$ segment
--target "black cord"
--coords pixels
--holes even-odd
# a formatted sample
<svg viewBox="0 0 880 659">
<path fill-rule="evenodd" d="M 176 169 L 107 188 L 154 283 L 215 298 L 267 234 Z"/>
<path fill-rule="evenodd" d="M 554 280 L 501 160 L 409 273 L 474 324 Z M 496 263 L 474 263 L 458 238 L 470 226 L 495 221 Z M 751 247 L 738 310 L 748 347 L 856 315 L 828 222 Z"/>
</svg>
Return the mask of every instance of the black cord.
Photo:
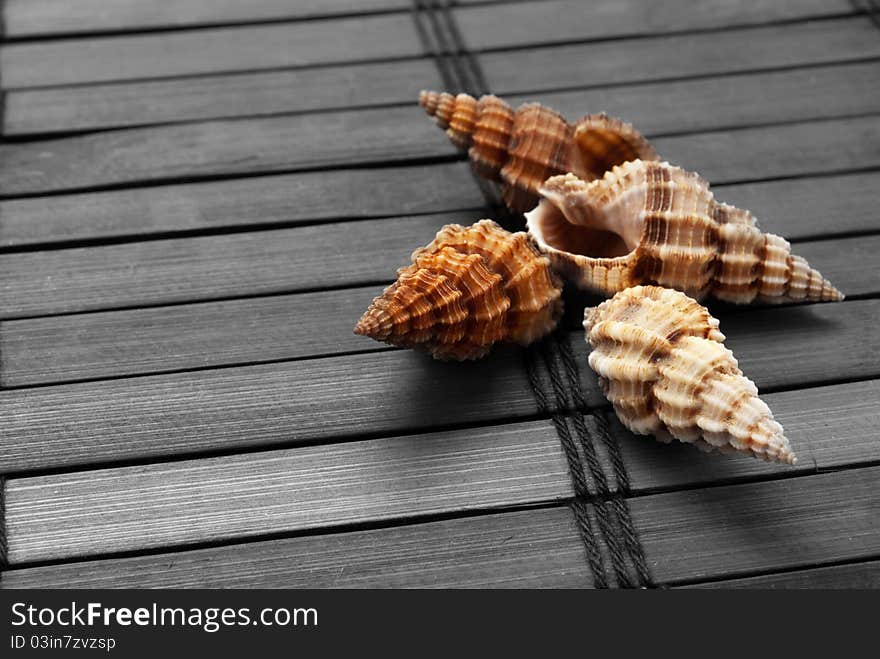
<svg viewBox="0 0 880 659">
<path fill-rule="evenodd" d="M 607 588 L 608 584 L 599 545 L 587 507 L 583 500 L 589 496 L 590 492 L 582 462 L 562 409 L 557 404 L 556 409 L 550 416 L 562 446 L 574 487 L 575 499 L 571 506 L 587 556 L 589 566 L 593 575 L 595 588 Z M 543 342 L 522 351 L 528 380 L 537 404 L 539 413 L 546 414 L 550 412 L 547 396 L 538 371 L 537 356 L 542 353 L 544 346 Z"/>
</svg>

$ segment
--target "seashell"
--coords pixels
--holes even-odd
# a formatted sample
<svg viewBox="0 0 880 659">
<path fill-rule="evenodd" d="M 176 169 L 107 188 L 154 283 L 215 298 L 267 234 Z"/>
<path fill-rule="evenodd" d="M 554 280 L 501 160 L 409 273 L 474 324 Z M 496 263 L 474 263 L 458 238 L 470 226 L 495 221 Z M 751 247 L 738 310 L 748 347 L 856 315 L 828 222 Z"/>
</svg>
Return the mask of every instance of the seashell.
<svg viewBox="0 0 880 659">
<path fill-rule="evenodd" d="M 569 124 L 558 112 L 536 103 L 522 105 L 515 111 L 504 101 L 492 95 L 484 95 L 479 100 L 469 95 L 421 91 L 419 102 L 459 149 L 467 150 L 474 169 L 480 176 L 500 183 L 505 204 L 512 211 L 523 212 L 534 207 L 538 201 L 538 187 L 549 177 L 571 171 L 583 179 L 590 180 L 600 177 L 614 165 L 638 158 L 657 160 L 657 155 L 646 139 L 629 124 L 603 114 L 588 115 L 575 124 Z"/>
<path fill-rule="evenodd" d="M 707 183 L 699 176 L 669 164 L 636 160 L 615 167 L 601 179 L 587 183 L 570 174 L 551 178 L 540 187 L 542 199 L 538 207 L 526 215 L 529 233 L 549 256 L 556 269 L 582 288 L 609 295 L 638 284 L 656 284 L 680 290 L 698 299 L 710 296 L 733 303 L 842 300 L 844 296 L 798 255 L 791 255 L 789 242 L 778 236 L 761 232 L 750 212 L 715 201 Z"/>
<path fill-rule="evenodd" d="M 442 228 L 431 243 L 413 252 L 411 265 L 398 270 L 398 280 L 373 301 L 356 326 L 354 332 L 397 346 L 425 349 L 438 359 L 460 361 L 483 357 L 495 342 L 508 341 L 526 345 L 549 333 L 556 325 L 562 313 L 561 283 L 551 269 L 549 260 L 539 252 L 525 232 L 509 233 L 491 220 L 483 220 L 468 227 L 452 224 Z"/>
<path fill-rule="evenodd" d="M 718 321 L 695 300 L 678 291 L 654 286 L 639 286 L 621 291 L 597 307 L 586 309 L 584 325 L 592 349 L 588 363 L 599 375 L 601 384 L 622 423 L 636 434 L 651 434 L 666 443 L 674 439 L 693 444 L 706 451 L 743 452 L 765 460 L 794 464 L 796 459 L 780 425 L 764 402 L 760 400 L 754 383 L 742 374 L 732 353 L 724 347 Z"/>
</svg>

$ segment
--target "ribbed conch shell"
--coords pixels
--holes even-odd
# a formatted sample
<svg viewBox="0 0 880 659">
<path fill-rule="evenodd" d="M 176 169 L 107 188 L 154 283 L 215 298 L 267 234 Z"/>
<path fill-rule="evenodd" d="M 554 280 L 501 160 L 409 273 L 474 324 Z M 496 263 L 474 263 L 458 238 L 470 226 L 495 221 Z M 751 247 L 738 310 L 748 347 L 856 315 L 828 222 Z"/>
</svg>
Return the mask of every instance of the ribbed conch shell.
<svg viewBox="0 0 880 659">
<path fill-rule="evenodd" d="M 467 150 L 473 167 L 480 176 L 501 183 L 504 202 L 511 211 L 523 212 L 534 207 L 538 200 L 538 188 L 549 177 L 571 171 L 583 179 L 590 180 L 600 177 L 614 165 L 638 158 L 654 161 L 658 156 L 645 138 L 629 124 L 603 114 L 589 115 L 570 125 L 558 112 L 536 103 L 524 104 L 516 110 L 502 100 L 492 95 L 484 95 L 479 100 L 469 95 L 421 91 L 419 102 L 459 149 Z"/>
<path fill-rule="evenodd" d="M 680 290 L 698 299 L 710 296 L 734 303 L 842 300 L 844 296 L 799 256 L 791 254 L 789 242 L 778 236 L 761 232 L 750 212 L 716 202 L 706 182 L 699 176 L 666 163 L 636 160 L 615 167 L 601 179 L 587 183 L 570 174 L 550 178 L 540 188 L 542 199 L 538 207 L 526 215 L 529 232 L 548 255 L 558 271 L 582 288 L 609 295 L 638 284 L 656 284 Z"/>
<path fill-rule="evenodd" d="M 694 444 L 705 451 L 744 452 L 765 460 L 794 464 L 796 459 L 780 425 L 764 402 L 760 400 L 754 383 L 742 374 L 732 353 L 723 345 L 724 335 L 718 330 L 719 324 L 698 302 L 680 292 L 654 286 L 637 286 L 623 291 L 596 307 L 586 309 L 584 325 L 592 349 L 588 363 L 599 375 L 606 397 L 610 400 L 623 424 L 636 434 L 651 434 L 666 443 L 674 439 Z"/>
<path fill-rule="evenodd" d="M 509 233 L 491 220 L 483 220 L 468 227 L 452 224 L 442 228 L 431 243 L 413 252 L 411 265 L 398 270 L 398 280 L 373 301 L 356 326 L 355 333 L 398 346 L 425 349 L 439 360 L 470 360 L 484 356 L 497 341 L 507 341 L 526 345 L 550 332 L 556 325 L 562 313 L 561 284 L 553 272 L 548 259 L 540 254 L 525 232 Z"/>
</svg>

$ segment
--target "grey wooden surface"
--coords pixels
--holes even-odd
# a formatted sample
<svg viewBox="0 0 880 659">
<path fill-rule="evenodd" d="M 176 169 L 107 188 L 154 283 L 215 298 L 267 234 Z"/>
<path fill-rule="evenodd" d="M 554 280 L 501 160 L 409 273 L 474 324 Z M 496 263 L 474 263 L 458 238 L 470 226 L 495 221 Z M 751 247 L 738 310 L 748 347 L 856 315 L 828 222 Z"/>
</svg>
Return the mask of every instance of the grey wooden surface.
<svg viewBox="0 0 880 659">
<path fill-rule="evenodd" d="M 243 3 L 233 0 L 180 0 L 145 3 L 141 0 L 114 0 L 111 4 L 101 0 L 78 0 L 74 5 L 64 0 L 4 0 L 4 16 L 7 35 L 15 37 L 65 34 L 81 32 L 90 33 L 175 27 L 194 25 L 230 24 L 326 16 L 409 9 L 408 0 L 296 0 L 253 0 Z"/>
<path fill-rule="evenodd" d="M 9 560 L 13 563 L 163 546 L 403 517 L 517 505 L 573 496 L 563 451 L 553 436 L 549 422 L 540 422 L 419 437 L 409 436 L 255 454 L 10 481 L 6 489 Z M 430 444 L 430 451 L 420 450 L 421 444 Z"/>
<path fill-rule="evenodd" d="M 3 130 L 5 136 L 94 129 L 209 119 L 339 109 L 361 106 L 410 103 L 420 89 L 440 87 L 440 79 L 435 66 L 429 59 L 420 59 L 326 67 L 127 82 L 11 90 L 7 96 Z"/>
<path fill-rule="evenodd" d="M 451 163 L 376 169 L 348 169 L 235 179 L 225 181 L 128 189 L 106 192 L 34 197 L 0 202 L 0 246 L 13 247 L 25 245 L 217 230 L 236 228 L 283 226 L 387 216 L 444 212 L 479 208 L 484 202 L 464 163 Z M 387 194 L 376 195 L 368 193 L 389 180 L 394 182 Z"/>
<path fill-rule="evenodd" d="M 432 124 L 425 120 L 421 107 L 411 106 L 391 109 L 375 109 L 184 124 L 91 133 L 84 136 L 43 141 L 0 144 L 0 186 L 6 195 L 89 188 L 157 181 L 171 181 L 188 178 L 309 169 L 325 167 L 400 161 L 454 155 L 455 149 Z"/>
<path fill-rule="evenodd" d="M 787 572 L 724 580 L 712 583 L 699 584 L 691 587 L 697 588 L 794 589 L 853 589 L 880 588 L 880 563 L 872 561 L 798 570 Z"/>
<path fill-rule="evenodd" d="M 862 17 L 847 17 L 842 19 L 790 23 L 701 33 L 647 36 L 637 38 L 559 45 L 544 45 L 532 48 L 486 53 L 480 56 L 480 62 L 496 93 L 510 94 L 552 91 L 568 88 L 589 87 L 679 79 L 862 60 L 880 55 L 874 26 Z"/>
<path fill-rule="evenodd" d="M 424 50 L 409 13 L 404 12 L 384 15 L 311 21 L 299 23 L 210 28 L 203 30 L 103 37 L 99 39 L 84 38 L 10 43 L 0 48 L 0 74 L 8 87 L 13 88 L 232 72 L 413 56 L 421 54 Z M 341 48 L 338 36 L 346 35 Z"/>
<path fill-rule="evenodd" d="M 397 267 L 406 261 L 419 242 L 427 243 L 446 222 L 471 223 L 476 213 L 458 211 L 449 213 L 361 221 L 352 225 L 341 223 L 223 235 L 165 239 L 138 243 L 9 254 L 0 270 L 0 301 L 4 310 L 0 317 L 23 317 L 142 305 L 153 305 L 254 294 L 283 293 L 342 286 L 356 286 L 393 280 Z M 877 237 L 810 241 L 796 244 L 793 249 L 829 277 L 836 275 L 840 289 L 851 296 L 874 293 L 878 283 L 873 269 L 880 258 L 876 251 Z"/>
<path fill-rule="evenodd" d="M 580 0 L 552 0 L 548 2 L 510 3 L 502 12 L 495 6 L 470 7 L 457 10 L 456 15 L 465 43 L 470 49 L 479 51 L 496 48 L 513 48 L 546 43 L 589 40 L 628 36 L 724 28 L 854 14 L 854 7 L 845 0 L 756 0 L 749 2 L 725 0 L 706 2 L 698 0 L 671 0 L 660 5 L 639 0 L 601 0 L 592 4 L 587 12 Z"/>
<path fill-rule="evenodd" d="M 215 587 L 310 588 L 399 587 L 511 587 L 582 588 L 592 586 L 592 577 L 584 568 L 583 547 L 568 509 L 557 508 L 465 518 L 347 533 L 319 535 L 136 558 L 74 563 L 7 571 L 3 575 L 4 587 Z"/>
<path fill-rule="evenodd" d="M 352 309 L 365 309 L 373 298 L 382 292 L 384 284 L 335 290 L 99 312 L 55 315 L 0 322 L 0 383 L 8 387 L 46 384 L 115 376 L 362 352 L 383 349 L 382 345 L 351 333 Z M 880 264 L 880 239 L 871 236 L 796 244 L 795 251 L 808 259 L 850 296 L 865 296 L 880 293 L 876 272 Z M 94 295 L 95 285 L 78 286 L 59 287 L 58 296 L 70 304 Z M 383 250 L 363 250 L 362 256 L 388 268 L 376 271 L 375 279 L 393 279 L 394 265 L 387 265 Z M 245 286 L 257 290 L 261 282 L 243 265 L 238 279 L 227 293 L 236 294 Z M 845 322 L 852 303 L 830 314 L 819 308 L 816 316 L 800 316 L 808 321 L 818 317 Z M 111 281 L 123 291 L 135 291 L 138 283 L 121 280 L 105 270 L 105 281 Z M 198 298 L 202 290 L 192 280 L 188 287 L 179 286 L 178 294 Z M 161 271 L 166 290 L 177 284 L 176 271 Z M 147 291 L 132 292 L 128 300 L 152 302 Z M 407 218 L 407 228 L 424 233 L 424 226 Z M 272 273 L 286 273 L 282 266 L 268 260 Z M 186 272 L 193 279 L 202 273 L 192 264 Z M 134 262 L 142 278 L 151 270 Z M 799 311 L 769 314 L 781 319 Z M 798 335 L 792 335 L 789 350 L 795 350 Z M 205 267 L 204 280 L 210 282 L 212 269 Z M 400 249 L 395 256 L 405 259 L 406 249 Z M 218 291 L 221 282 L 212 281 L 212 291 Z M 278 239 L 277 244 L 284 248 L 292 243 Z M 71 273 L 67 283 L 80 283 Z M 169 294 L 161 302 L 175 301 Z M 355 264 L 357 253 L 348 254 Z M 841 330 L 841 340 L 850 333 Z M 347 285 L 359 283 L 355 277 Z M 293 279 L 287 285 L 296 288 Z M 293 343 L 291 337 L 303 337 Z"/>
<path fill-rule="evenodd" d="M 88 0 L 62 10 L 58 0 L 6 0 L 3 16 L 9 41 L 0 44 L 0 83 L 6 96 L 0 164 L 0 463 L 10 564 L 0 577 L 2 587 L 189 586 L 240 587 L 592 587 L 593 580 L 569 504 L 574 491 L 557 435 L 530 388 L 521 348 L 503 347 L 476 364 L 442 364 L 350 334 L 358 315 L 414 250 L 449 220 L 467 223 L 489 214 L 465 164 L 414 102 L 418 89 L 443 84 L 406 3 L 395 0 L 220 3 L 186 0 L 152 6 L 125 1 L 108 6 Z M 538 99 L 573 117 L 605 109 L 637 123 L 666 159 L 704 174 L 720 199 L 753 209 L 765 230 L 779 233 L 849 296 L 844 304 L 738 309 L 711 304 L 736 355 L 786 429 L 800 460 L 795 468 L 713 455 L 632 436 L 616 422 L 588 366 L 576 308 L 566 316 L 586 404 L 607 421 L 629 478 L 626 500 L 655 585 L 710 587 L 878 586 L 880 366 L 877 187 L 880 162 L 880 31 L 848 1 L 680 0 L 656 6 L 635 0 L 478 2 L 461 2 L 449 12 L 484 70 L 489 87 L 515 103 Z M 599 467 L 618 491 L 610 454 L 598 447 Z M 598 497 L 586 508 L 594 523 L 610 505 Z M 613 582 L 610 553 L 599 538 L 605 576 Z M 574 306 L 597 298 L 568 296 Z"/>
<path fill-rule="evenodd" d="M 438 70 L 428 58 L 408 60 L 182 78 L 15 89 L 7 94 L 3 131 L 8 135 L 80 130 L 202 119 L 336 109 L 374 104 L 408 104 L 419 89 L 439 87 Z M 480 58 L 496 93 L 509 94 L 614 85 L 610 90 L 588 97 L 578 111 L 597 103 L 610 112 L 617 94 L 624 93 L 626 101 L 639 101 L 655 93 L 656 85 L 644 85 L 630 92 L 618 89 L 622 84 L 757 71 L 774 68 L 851 62 L 880 56 L 874 26 L 860 17 L 839 20 L 788 24 L 717 33 L 676 36 L 650 36 L 618 42 L 602 42 L 489 53 Z M 771 78 L 776 87 L 757 86 L 796 105 L 796 99 L 810 90 L 796 85 L 809 69 L 790 80 L 784 75 Z M 754 93 L 755 82 L 747 77 L 740 82 L 714 81 L 715 87 L 730 87 L 730 95 Z M 662 96 L 699 93 L 707 87 L 696 81 L 671 85 Z M 809 112 L 809 104 L 794 109 Z M 738 89 L 751 83 L 753 89 Z M 750 48 L 741 48 L 745 39 Z"/>
<path fill-rule="evenodd" d="M 420 354 L 397 350 L 254 365 L 31 388 L 10 389 L 0 393 L 0 418 L 9 432 L 1 458 L 6 472 L 50 465 L 113 460 L 352 437 L 365 433 L 396 433 L 460 423 L 483 423 L 534 415 L 538 412 L 518 350 L 501 348 L 481 362 L 461 364 L 437 363 Z M 796 309 L 753 310 L 725 317 L 723 328 L 742 368 L 761 388 L 780 389 L 855 378 L 868 379 L 880 377 L 880 352 L 877 348 L 879 301 L 868 300 Z M 581 385 L 590 406 L 606 405 L 594 375 L 585 364 L 587 349 L 582 332 L 573 332 L 568 338 L 581 366 Z M 833 333 L 837 351 L 834 360 L 815 358 L 827 352 L 828 335 Z"/>
<path fill-rule="evenodd" d="M 567 464 L 549 421 L 542 420 L 485 428 L 382 439 L 69 474 L 10 479 L 6 492 L 9 556 L 12 563 L 84 556 L 354 523 L 561 500 L 573 495 Z M 877 442 L 865 437 L 880 420 L 880 411 L 860 398 L 878 395 L 878 381 L 806 390 L 795 401 L 789 392 L 767 395 L 781 422 L 785 423 L 801 462 L 796 471 L 783 466 L 706 457 L 691 447 L 673 446 L 674 461 L 656 445 L 617 429 L 634 493 L 777 474 L 808 473 L 843 466 L 853 461 L 880 459 Z M 808 415 L 801 411 L 805 402 L 823 409 Z M 610 470 L 607 455 L 601 454 L 604 468 Z"/>
<path fill-rule="evenodd" d="M 345 169 L 274 176 L 262 176 L 224 181 L 127 189 L 117 191 L 35 197 L 0 201 L 0 247 L 106 238 L 115 238 L 260 226 L 289 225 L 478 208 L 484 201 L 463 162 L 409 167 L 393 167 L 378 169 Z M 874 171 L 861 174 L 826 175 L 734 185 L 717 183 L 712 187 L 719 199 L 752 209 L 765 230 L 786 236 L 789 240 L 855 232 L 870 232 L 876 216 L 870 202 L 880 179 L 880 174 Z M 367 192 L 386 181 L 393 181 L 385 195 L 372 195 Z"/>
<path fill-rule="evenodd" d="M 181 124 L 103 132 L 54 140 L 0 144 L 0 189 L 7 195 L 95 188 L 187 178 L 226 176 L 432 158 L 455 155 L 454 147 L 415 104 L 398 108 L 372 109 Z M 693 122 L 705 131 L 657 138 L 653 141 L 660 155 L 689 169 L 702 171 L 715 183 L 872 167 L 876 166 L 880 147 L 876 116 L 838 119 L 833 115 L 859 115 L 877 111 L 877 93 L 860 83 L 876 81 L 877 66 L 852 65 L 859 86 L 842 87 L 838 82 L 823 90 L 817 102 L 811 106 L 805 97 L 792 104 L 784 103 L 782 112 L 766 111 L 768 123 L 795 119 L 804 121 L 778 126 L 755 128 L 755 100 L 739 93 L 716 113 L 708 113 L 689 95 L 671 97 L 662 115 L 639 103 L 620 115 L 629 120 L 646 119 L 645 133 L 686 133 Z M 573 119 L 585 113 L 576 107 L 597 111 L 607 109 L 603 100 L 600 105 L 582 104 L 591 91 L 553 95 L 553 106 Z M 710 86 L 701 93 L 712 99 L 717 89 Z M 753 94 L 765 87 L 747 86 Z M 828 80 L 837 80 L 839 71 L 833 71 Z M 791 163 L 795 150 L 800 160 Z"/>
<path fill-rule="evenodd" d="M 700 580 L 724 574 L 776 570 L 808 562 L 817 563 L 856 559 L 861 556 L 875 556 L 880 548 L 880 504 L 877 491 L 878 467 L 867 467 L 856 471 L 809 475 L 792 479 L 674 492 L 634 499 L 630 505 L 647 557 L 658 580 L 665 583 Z"/>
</svg>

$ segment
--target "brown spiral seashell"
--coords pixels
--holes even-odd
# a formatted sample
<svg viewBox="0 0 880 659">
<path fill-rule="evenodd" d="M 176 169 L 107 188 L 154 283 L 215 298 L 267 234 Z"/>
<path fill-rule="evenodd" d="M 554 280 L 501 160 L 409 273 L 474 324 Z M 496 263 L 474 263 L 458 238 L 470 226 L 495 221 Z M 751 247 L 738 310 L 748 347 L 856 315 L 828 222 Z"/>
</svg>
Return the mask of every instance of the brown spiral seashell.
<svg viewBox="0 0 880 659">
<path fill-rule="evenodd" d="M 561 284 L 550 268 L 549 260 L 540 253 L 525 232 L 509 233 L 491 220 L 483 220 L 471 226 L 449 225 L 442 228 L 430 244 L 413 252 L 411 265 L 398 270 L 398 280 L 373 301 L 356 326 L 354 332 L 397 346 L 424 349 L 438 359 L 462 361 L 483 357 L 497 341 L 508 341 L 526 345 L 550 332 L 556 325 L 562 313 Z"/>
<path fill-rule="evenodd" d="M 548 177 L 571 171 L 587 181 L 600 177 L 613 165 L 637 158 L 655 160 L 658 156 L 645 138 L 629 124 L 603 114 L 588 115 L 575 124 L 569 124 L 558 112 L 536 103 L 524 104 L 514 111 L 506 102 L 492 95 L 484 95 L 479 100 L 469 95 L 421 91 L 419 102 L 459 149 L 467 150 L 474 169 L 480 176 L 501 183 L 503 201 L 512 211 L 523 212 L 534 207 L 538 200 L 538 188 Z"/>
<path fill-rule="evenodd" d="M 765 460 L 794 464 L 796 459 L 780 425 L 764 402 L 760 400 L 754 383 L 742 374 L 732 353 L 723 344 L 725 336 L 718 331 L 719 323 L 699 303 L 680 292 L 654 286 L 639 286 L 622 291 L 597 307 L 586 310 L 584 324 L 591 349 L 589 364 L 598 374 L 605 393 L 623 424 L 636 434 L 650 434 L 665 442 L 675 439 L 694 444 L 705 451 L 743 452 Z"/>
<path fill-rule="evenodd" d="M 548 179 L 540 189 L 542 199 L 538 207 L 526 215 L 529 232 L 551 259 L 556 269 L 582 288 L 609 295 L 638 284 L 656 284 L 680 290 L 698 299 L 709 295 L 732 303 L 842 300 L 844 296 L 802 258 L 791 253 L 789 243 L 781 237 L 761 232 L 750 212 L 716 202 L 706 182 L 695 174 L 665 163 L 635 160 L 615 167 L 601 179 L 587 183 L 570 174 Z"/>
</svg>

